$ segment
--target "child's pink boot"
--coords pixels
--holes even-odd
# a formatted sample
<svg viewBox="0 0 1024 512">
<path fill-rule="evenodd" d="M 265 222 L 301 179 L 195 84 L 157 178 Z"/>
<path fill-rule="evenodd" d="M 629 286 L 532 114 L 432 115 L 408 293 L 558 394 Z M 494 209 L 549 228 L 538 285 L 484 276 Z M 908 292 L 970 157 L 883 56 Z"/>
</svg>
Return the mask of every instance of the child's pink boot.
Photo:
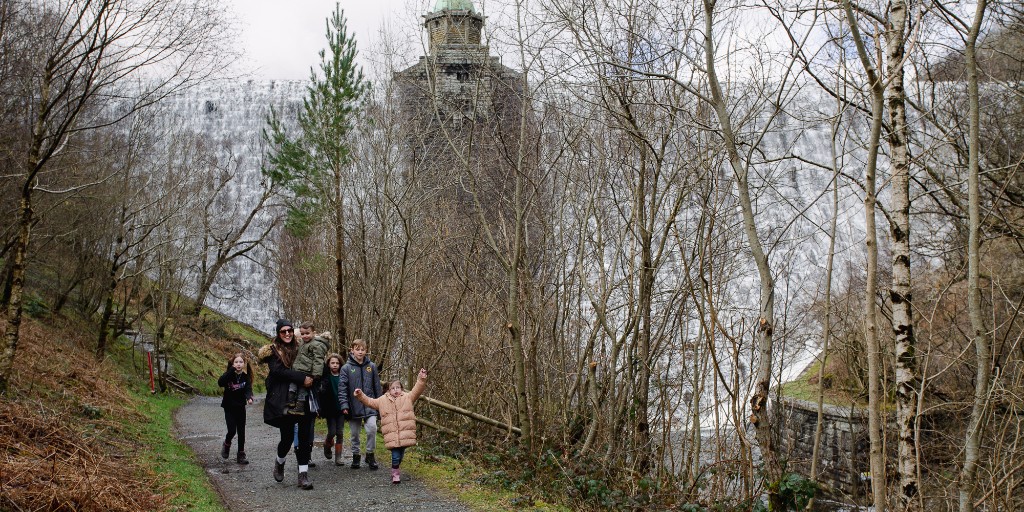
<svg viewBox="0 0 1024 512">
<path fill-rule="evenodd" d="M 400 482 L 400 470 L 397 468 L 392 468 L 391 472 L 392 476 L 392 484 L 399 484 Z"/>
</svg>

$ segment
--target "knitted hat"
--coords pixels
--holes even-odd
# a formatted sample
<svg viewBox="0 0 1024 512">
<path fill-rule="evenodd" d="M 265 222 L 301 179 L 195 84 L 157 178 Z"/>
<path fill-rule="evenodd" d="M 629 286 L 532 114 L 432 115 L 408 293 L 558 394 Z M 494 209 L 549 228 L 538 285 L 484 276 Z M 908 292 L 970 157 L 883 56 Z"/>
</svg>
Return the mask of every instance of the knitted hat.
<svg viewBox="0 0 1024 512">
<path fill-rule="evenodd" d="M 280 334 L 281 329 L 284 327 L 294 327 L 291 321 L 284 319 L 278 319 L 276 322 L 275 334 Z"/>
</svg>

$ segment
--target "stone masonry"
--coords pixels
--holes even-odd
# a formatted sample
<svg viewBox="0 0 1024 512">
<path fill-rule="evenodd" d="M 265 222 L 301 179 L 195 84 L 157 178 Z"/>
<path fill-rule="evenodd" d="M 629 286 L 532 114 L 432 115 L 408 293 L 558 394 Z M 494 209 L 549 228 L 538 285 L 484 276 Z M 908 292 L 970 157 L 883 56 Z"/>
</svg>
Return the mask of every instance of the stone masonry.
<svg viewBox="0 0 1024 512">
<path fill-rule="evenodd" d="M 863 409 L 837 406 L 825 404 L 823 408 L 823 424 L 818 472 L 820 481 L 831 487 L 833 491 L 856 498 L 868 494 L 870 483 L 869 474 L 869 442 L 867 428 L 868 412 Z M 781 453 L 789 454 L 790 468 L 805 475 L 809 475 L 817 417 L 817 403 L 784 396 L 781 401 L 783 418 L 783 428 L 781 438 Z"/>
</svg>

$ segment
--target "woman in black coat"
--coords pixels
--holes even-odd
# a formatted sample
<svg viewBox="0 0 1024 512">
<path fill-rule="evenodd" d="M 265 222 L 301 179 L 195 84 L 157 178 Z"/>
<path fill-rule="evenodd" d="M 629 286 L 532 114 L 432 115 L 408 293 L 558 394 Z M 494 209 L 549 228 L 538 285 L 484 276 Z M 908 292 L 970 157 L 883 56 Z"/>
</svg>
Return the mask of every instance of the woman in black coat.
<svg viewBox="0 0 1024 512">
<path fill-rule="evenodd" d="M 308 472 L 312 443 L 310 435 L 315 415 L 310 413 L 307 400 L 304 415 L 288 414 L 288 386 L 293 382 L 308 388 L 313 385 L 313 378 L 291 368 L 298 351 L 298 345 L 291 322 L 282 319 L 276 322 L 276 335 L 272 343 L 261 348 L 258 355 L 261 362 L 269 366 L 269 373 L 266 379 L 267 396 L 264 406 L 264 422 L 279 429 L 280 435 L 273 475 L 276 481 L 281 482 L 284 478 L 285 457 L 291 449 L 296 425 L 298 425 L 299 444 L 296 450 L 296 457 L 298 465 L 298 486 L 307 490 L 313 488 Z"/>
</svg>

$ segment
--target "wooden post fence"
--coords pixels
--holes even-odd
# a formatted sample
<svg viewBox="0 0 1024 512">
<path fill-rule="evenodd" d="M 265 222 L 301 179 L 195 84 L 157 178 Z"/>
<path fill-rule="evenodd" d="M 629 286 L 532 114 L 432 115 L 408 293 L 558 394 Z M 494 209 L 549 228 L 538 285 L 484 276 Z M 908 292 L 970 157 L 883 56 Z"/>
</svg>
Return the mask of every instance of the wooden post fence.
<svg viewBox="0 0 1024 512">
<path fill-rule="evenodd" d="M 422 395 L 419 398 L 430 404 L 470 418 L 477 421 L 487 424 L 504 431 L 511 432 L 520 436 L 522 435 L 521 429 L 510 424 L 499 421 L 442 401 Z M 429 427 L 444 431 L 451 432 L 450 430 L 441 428 L 432 424 L 425 422 L 420 422 Z"/>
</svg>

